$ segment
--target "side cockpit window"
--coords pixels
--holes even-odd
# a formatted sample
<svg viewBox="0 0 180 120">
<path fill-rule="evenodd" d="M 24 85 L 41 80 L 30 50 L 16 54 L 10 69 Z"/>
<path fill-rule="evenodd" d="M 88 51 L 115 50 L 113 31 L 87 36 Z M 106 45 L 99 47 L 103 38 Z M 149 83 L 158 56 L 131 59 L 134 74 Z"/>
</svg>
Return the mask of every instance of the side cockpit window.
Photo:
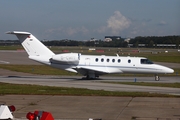
<svg viewBox="0 0 180 120">
<path fill-rule="evenodd" d="M 153 64 L 153 62 L 147 59 L 141 59 L 141 64 Z"/>
</svg>

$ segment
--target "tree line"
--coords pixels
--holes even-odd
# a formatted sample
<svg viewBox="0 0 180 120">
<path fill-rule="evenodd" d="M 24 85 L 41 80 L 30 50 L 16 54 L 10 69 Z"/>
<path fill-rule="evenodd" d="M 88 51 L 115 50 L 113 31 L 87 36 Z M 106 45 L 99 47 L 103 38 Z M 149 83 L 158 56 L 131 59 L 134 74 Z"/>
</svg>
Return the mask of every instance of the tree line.
<svg viewBox="0 0 180 120">
<path fill-rule="evenodd" d="M 180 36 L 160 36 L 162 37 L 152 36 L 144 37 L 138 36 L 140 37 L 136 37 L 130 40 L 129 44 L 133 44 L 133 47 L 138 47 L 138 44 L 145 44 L 145 47 L 150 47 L 148 48 L 157 47 L 158 44 L 170 44 L 168 45 L 172 44 L 176 45 L 177 49 L 180 44 Z"/>
<path fill-rule="evenodd" d="M 129 43 L 130 44 L 134 45 L 131 47 L 138 47 L 139 44 L 144 44 L 145 46 L 143 47 L 148 47 L 150 48 L 157 47 L 158 44 L 173 44 L 177 47 L 175 48 L 180 48 L 178 47 L 180 44 L 180 36 L 163 36 L 159 37 L 155 36 L 150 36 L 146 37 L 138 36 L 139 37 L 131 38 L 129 42 L 122 38 L 120 39 L 112 39 L 112 41 L 107 42 L 103 40 L 97 40 L 91 41 L 93 40 L 86 41 L 68 40 L 52 40 L 40 41 L 47 46 L 79 46 L 96 47 L 129 47 Z M 17 40 L 0 40 L 0 46 L 11 45 L 20 45 L 20 42 Z"/>
</svg>

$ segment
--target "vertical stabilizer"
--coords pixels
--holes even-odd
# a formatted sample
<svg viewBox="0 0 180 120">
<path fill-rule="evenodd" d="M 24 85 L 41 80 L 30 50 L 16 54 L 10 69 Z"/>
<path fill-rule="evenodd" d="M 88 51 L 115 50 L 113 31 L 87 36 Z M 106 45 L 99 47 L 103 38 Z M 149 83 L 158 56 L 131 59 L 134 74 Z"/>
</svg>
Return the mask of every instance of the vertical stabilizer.
<svg viewBox="0 0 180 120">
<path fill-rule="evenodd" d="M 34 36 L 31 33 L 27 32 L 14 31 L 12 32 L 7 32 L 7 34 L 15 34 L 20 41 L 22 45 L 30 57 L 31 56 L 51 56 L 55 54 L 43 44 Z"/>
</svg>

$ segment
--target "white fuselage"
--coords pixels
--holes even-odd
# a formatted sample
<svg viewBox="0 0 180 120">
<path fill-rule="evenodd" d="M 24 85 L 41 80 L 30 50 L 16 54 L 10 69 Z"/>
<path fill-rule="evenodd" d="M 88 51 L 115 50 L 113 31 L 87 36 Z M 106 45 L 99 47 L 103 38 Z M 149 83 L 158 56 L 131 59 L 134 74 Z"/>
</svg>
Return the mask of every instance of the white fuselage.
<svg viewBox="0 0 180 120">
<path fill-rule="evenodd" d="M 173 73 L 174 71 L 173 69 L 163 66 L 155 64 L 150 61 L 146 58 L 142 57 L 130 57 L 114 56 L 110 56 L 100 55 L 102 56 L 94 55 L 82 55 L 79 53 L 67 53 L 55 54 L 44 45 L 34 36 L 31 33 L 27 32 L 17 31 L 13 31 L 11 32 L 7 32 L 7 34 L 12 34 L 16 35 L 19 40 L 29 56 L 30 60 L 31 59 L 50 66 L 65 70 L 82 74 L 83 75 L 87 76 L 87 78 L 93 78 L 101 76 L 99 75 L 114 73 L 150 73 L 154 74 L 165 73 Z"/>
<path fill-rule="evenodd" d="M 82 54 L 81 59 L 78 65 L 79 66 L 87 66 L 93 68 L 97 68 L 101 70 L 105 70 L 109 72 L 107 73 L 167 73 L 172 72 L 172 69 L 170 69 L 166 67 L 155 64 L 142 64 L 141 65 L 140 60 L 144 58 L 136 57 L 127 57 L 109 56 L 97 56 L 87 55 L 83 55 Z"/>
<path fill-rule="evenodd" d="M 79 62 L 75 64 L 70 63 L 66 63 L 60 64 L 62 63 L 57 63 L 54 65 L 53 65 L 54 63 L 52 65 L 62 69 L 64 69 L 73 72 L 78 72 L 84 75 L 88 74 L 83 71 L 78 71 L 78 68 L 82 68 L 86 70 L 87 69 L 91 71 L 91 70 L 96 72 L 93 73 L 97 74 L 96 73 L 100 75 L 104 73 L 104 74 L 113 73 L 150 73 L 154 74 L 165 73 L 172 73 L 175 71 L 167 67 L 155 64 L 154 65 L 151 61 L 150 63 L 146 62 L 145 63 L 141 60 L 149 60 L 143 57 L 132 57 L 126 56 L 128 57 L 118 56 L 110 56 L 100 55 L 102 56 L 94 55 L 83 55 L 79 54 Z M 100 71 L 98 72 L 95 71 Z"/>
</svg>

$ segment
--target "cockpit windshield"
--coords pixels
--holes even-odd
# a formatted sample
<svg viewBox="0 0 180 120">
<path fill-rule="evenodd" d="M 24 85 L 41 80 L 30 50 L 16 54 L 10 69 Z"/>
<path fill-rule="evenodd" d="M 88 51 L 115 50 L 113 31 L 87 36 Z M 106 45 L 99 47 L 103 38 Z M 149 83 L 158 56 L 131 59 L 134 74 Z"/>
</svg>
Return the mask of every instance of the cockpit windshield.
<svg viewBox="0 0 180 120">
<path fill-rule="evenodd" d="M 147 59 L 141 59 L 141 64 L 155 64 L 153 62 Z"/>
</svg>

